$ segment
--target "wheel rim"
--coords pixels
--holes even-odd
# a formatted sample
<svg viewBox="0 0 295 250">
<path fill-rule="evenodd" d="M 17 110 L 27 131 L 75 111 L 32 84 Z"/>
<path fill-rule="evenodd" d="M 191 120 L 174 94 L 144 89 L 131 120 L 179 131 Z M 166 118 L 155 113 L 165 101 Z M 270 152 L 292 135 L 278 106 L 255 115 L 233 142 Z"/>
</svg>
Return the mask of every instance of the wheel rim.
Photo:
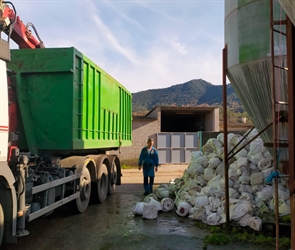
<svg viewBox="0 0 295 250">
<path fill-rule="evenodd" d="M 100 203 L 104 202 L 107 196 L 109 181 L 108 173 L 107 168 L 105 164 L 101 164 L 99 171 L 98 180 L 98 186 L 97 184 L 98 192 L 98 200 Z"/>
<path fill-rule="evenodd" d="M 81 174 L 80 179 L 79 187 L 80 195 L 76 200 L 76 202 L 77 208 L 80 213 L 84 212 L 87 208 L 88 206 L 91 194 L 91 180 L 89 170 L 85 167 L 84 167 Z"/>
<path fill-rule="evenodd" d="M 81 182 L 80 186 L 81 196 L 82 200 L 86 200 L 90 198 L 91 190 L 90 184 L 90 180 L 89 180 L 84 176 Z"/>
<path fill-rule="evenodd" d="M 115 185 L 117 181 L 117 168 L 115 162 L 112 164 L 111 177 L 111 185 Z"/>
<path fill-rule="evenodd" d="M 100 192 L 102 196 L 105 192 L 106 191 L 106 187 L 105 189 L 106 186 L 105 184 L 107 179 L 107 178 L 105 174 L 106 173 L 103 173 L 100 179 Z"/>
</svg>

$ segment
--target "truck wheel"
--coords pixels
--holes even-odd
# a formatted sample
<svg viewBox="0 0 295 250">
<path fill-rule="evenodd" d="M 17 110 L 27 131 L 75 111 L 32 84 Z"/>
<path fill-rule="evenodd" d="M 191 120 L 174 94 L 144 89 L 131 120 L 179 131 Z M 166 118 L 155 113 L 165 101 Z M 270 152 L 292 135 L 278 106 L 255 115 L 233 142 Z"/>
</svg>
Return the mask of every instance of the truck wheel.
<svg viewBox="0 0 295 250">
<path fill-rule="evenodd" d="M 97 179 L 97 185 L 98 197 L 98 201 L 99 203 L 103 203 L 106 199 L 108 191 L 108 183 L 109 183 L 107 166 L 103 163 L 99 166 L 99 167 Z"/>
<path fill-rule="evenodd" d="M 114 160 L 112 163 L 112 165 L 110 169 L 110 175 L 108 189 L 108 194 L 112 195 L 115 191 L 115 189 L 117 181 L 118 175 L 117 170 L 117 166 Z"/>
<path fill-rule="evenodd" d="M 76 200 L 76 209 L 79 213 L 83 213 L 87 208 L 89 203 L 91 192 L 91 179 L 89 171 L 86 167 L 84 167 L 81 173 L 79 187 L 80 195 Z"/>
<path fill-rule="evenodd" d="M 3 210 L 1 204 L 0 205 L 0 247 L 2 242 L 4 230 L 4 215 Z"/>
</svg>

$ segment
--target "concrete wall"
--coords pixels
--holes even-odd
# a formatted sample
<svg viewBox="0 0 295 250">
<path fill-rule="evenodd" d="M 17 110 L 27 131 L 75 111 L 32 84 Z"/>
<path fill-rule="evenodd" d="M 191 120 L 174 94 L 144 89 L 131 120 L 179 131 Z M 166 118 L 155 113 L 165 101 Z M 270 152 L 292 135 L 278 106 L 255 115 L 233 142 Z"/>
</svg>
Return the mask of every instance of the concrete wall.
<svg viewBox="0 0 295 250">
<path fill-rule="evenodd" d="M 134 119 L 132 124 L 133 128 L 132 132 L 133 144 L 132 146 L 124 147 L 121 148 L 121 154 L 118 155 L 123 164 L 126 162 L 126 164 L 130 164 L 138 160 L 140 152 L 143 147 L 147 145 L 147 142 L 148 138 L 152 137 L 155 141 L 155 146 L 157 146 L 156 143 L 156 135 L 160 130 L 160 124 L 159 120 L 138 120 Z"/>
<path fill-rule="evenodd" d="M 206 131 L 219 131 L 219 108 L 215 108 L 213 111 L 206 115 L 205 120 L 205 125 Z"/>
</svg>

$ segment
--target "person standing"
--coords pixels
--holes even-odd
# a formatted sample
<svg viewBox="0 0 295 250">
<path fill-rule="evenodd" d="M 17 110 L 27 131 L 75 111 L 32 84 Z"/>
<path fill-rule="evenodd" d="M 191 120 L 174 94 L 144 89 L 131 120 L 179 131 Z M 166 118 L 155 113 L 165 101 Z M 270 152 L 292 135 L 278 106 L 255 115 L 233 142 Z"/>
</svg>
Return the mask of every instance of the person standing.
<svg viewBox="0 0 295 250">
<path fill-rule="evenodd" d="M 148 195 L 148 194 L 153 192 L 153 187 L 155 174 L 155 170 L 157 173 L 158 169 L 158 164 L 159 162 L 158 153 L 154 146 L 154 139 L 150 138 L 149 138 L 147 142 L 147 146 L 143 148 L 142 148 L 139 159 L 138 164 L 138 168 L 140 171 L 143 166 L 143 171 L 144 183 L 143 185 L 145 190 L 144 195 Z"/>
</svg>

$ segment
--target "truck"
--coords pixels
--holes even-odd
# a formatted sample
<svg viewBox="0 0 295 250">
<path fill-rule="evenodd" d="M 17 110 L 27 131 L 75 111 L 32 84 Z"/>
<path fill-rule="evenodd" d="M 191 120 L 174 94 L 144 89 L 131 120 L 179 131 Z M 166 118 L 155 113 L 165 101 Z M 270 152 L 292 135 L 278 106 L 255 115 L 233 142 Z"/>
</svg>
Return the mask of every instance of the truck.
<svg viewBox="0 0 295 250">
<path fill-rule="evenodd" d="M 17 243 L 17 237 L 29 235 L 25 224 L 41 216 L 48 216 L 57 208 L 64 205 L 72 212 L 83 213 L 87 208 L 90 200 L 97 203 L 105 202 L 107 196 L 114 193 L 116 186 L 121 184 L 121 166 L 118 154 L 111 153 L 120 151 L 120 147 L 132 145 L 132 97 L 129 91 L 101 68 L 75 48 L 45 48 L 34 25 L 29 22 L 26 26 L 17 15 L 13 3 L 0 0 L 0 33 L 7 39 L 0 38 L 0 204 L 0 243 Z M 10 49 L 10 39 L 18 45 L 20 49 Z"/>
</svg>

